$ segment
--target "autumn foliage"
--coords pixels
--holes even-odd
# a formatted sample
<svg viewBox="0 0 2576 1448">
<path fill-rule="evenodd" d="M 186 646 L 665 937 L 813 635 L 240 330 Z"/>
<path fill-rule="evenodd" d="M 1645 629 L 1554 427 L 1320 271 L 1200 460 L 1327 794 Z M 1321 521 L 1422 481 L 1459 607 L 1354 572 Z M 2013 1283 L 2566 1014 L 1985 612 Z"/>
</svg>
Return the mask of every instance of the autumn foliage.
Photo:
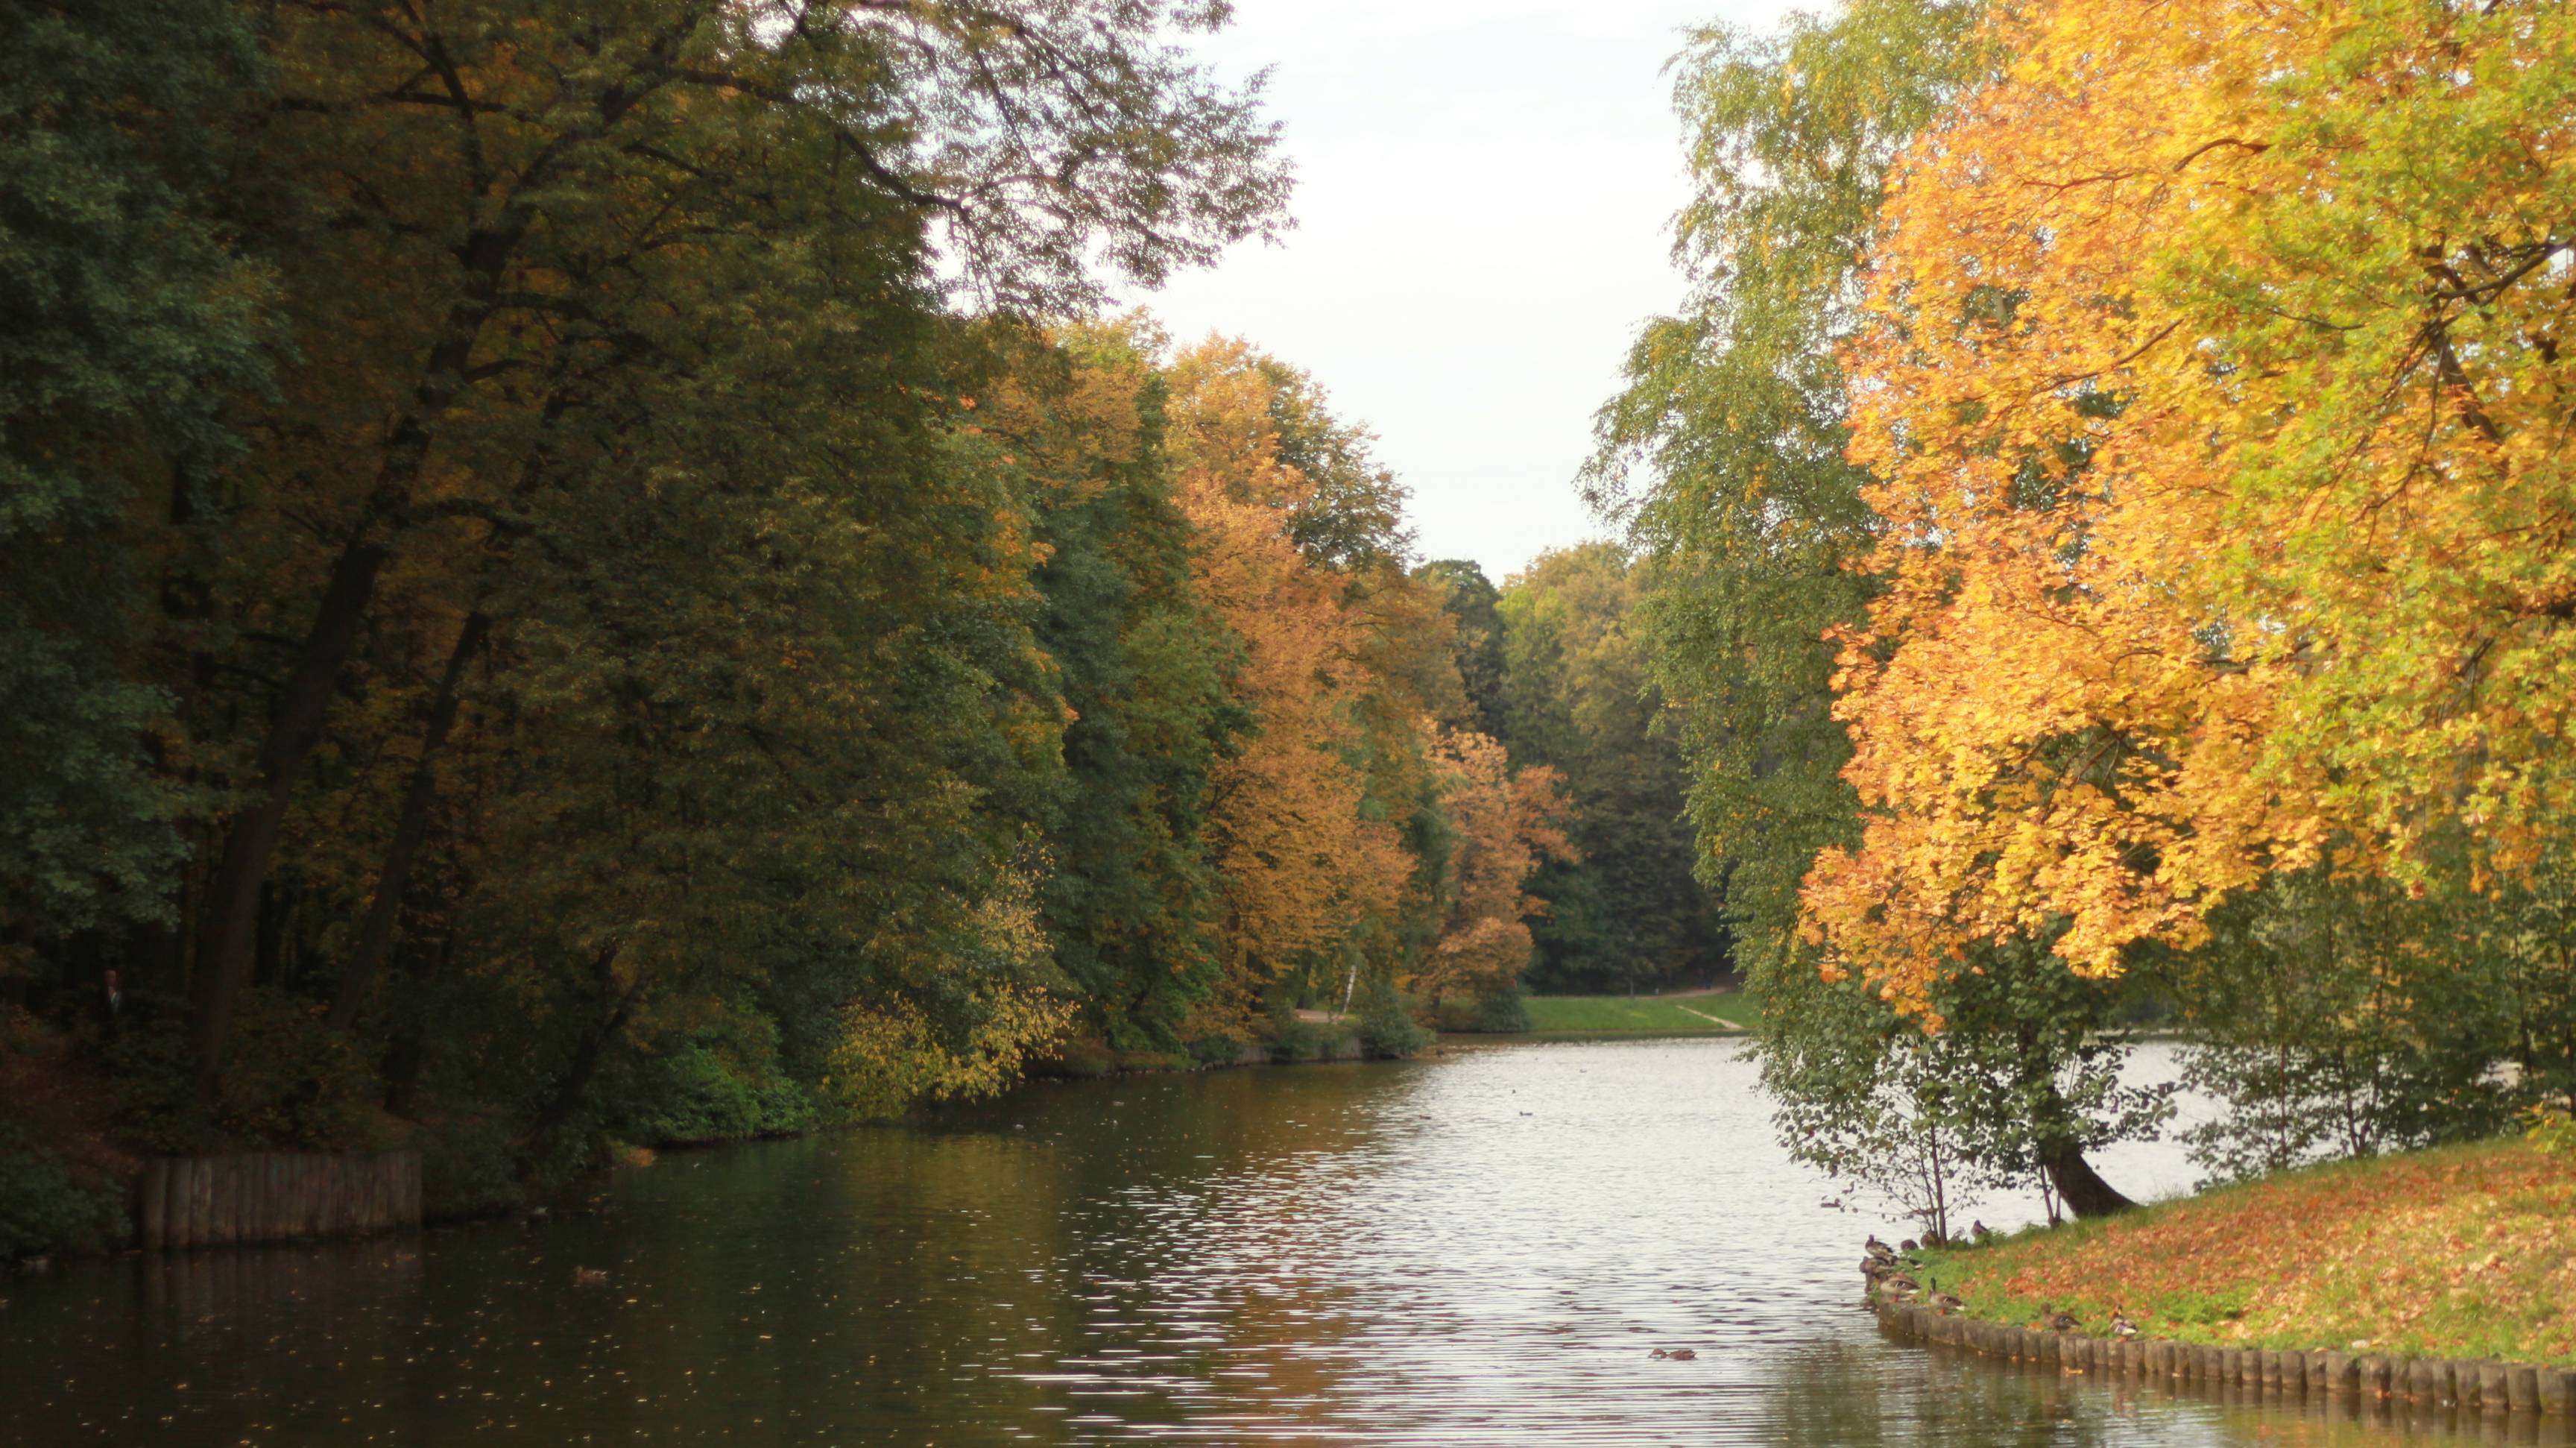
<svg viewBox="0 0 2576 1448">
<path fill-rule="evenodd" d="M 1394 913 L 1412 866 L 1392 825 L 1364 811 L 1367 782 L 1360 762 L 1359 701 L 1372 681 L 1360 660 L 1362 621 L 1344 602 L 1345 578 L 1297 550 L 1289 522 L 1314 496 L 1314 482 L 1282 456 L 1272 408 L 1281 386 L 1241 343 L 1214 343 L 1184 357 L 1176 369 L 1172 443 L 1179 504 L 1200 537 L 1193 568 L 1200 591 L 1241 645 L 1236 686 L 1258 729 L 1211 772 L 1209 838 L 1222 881 L 1223 939 L 1230 979 L 1240 988 L 1256 988 L 1299 957 L 1327 950 L 1360 921 Z"/>
<path fill-rule="evenodd" d="M 1578 854 L 1562 827 L 1570 812 L 1557 771 L 1541 765 L 1512 770 L 1503 745 L 1487 735 L 1463 731 L 1440 731 L 1433 758 L 1441 799 L 1454 836 L 1449 862 L 1450 888 L 1442 929 L 1415 977 L 1417 988 L 1435 1004 L 1445 995 L 1489 996 L 1511 992 L 1531 960 L 1532 940 L 1528 919 L 1545 911 L 1548 903 L 1531 896 L 1525 888 L 1544 860 L 1574 862 Z"/>
<path fill-rule="evenodd" d="M 2282 6 L 2243 0 L 2142 7 L 2065 1 L 2005 13 L 1995 33 L 2014 64 L 1919 137 L 1897 167 L 1868 272 L 1868 325 L 1848 349 L 1853 442 L 1881 528 L 1865 565 L 1882 587 L 1863 625 L 1843 634 L 1836 714 L 1849 726 L 1865 827 L 1857 847 L 1822 851 L 1806 886 L 1807 927 L 1829 959 L 1915 1009 L 1971 942 L 2045 937 L 2077 972 L 2114 974 L 2137 945 L 2201 946 L 2209 912 L 2274 874 L 2321 864 L 2414 881 L 2446 850 L 2480 878 L 2519 878 L 2564 843 L 2576 796 L 2565 739 L 2576 691 L 2576 497 L 2567 464 L 2570 215 L 2576 215 L 2576 31 L 2530 6 Z"/>
<path fill-rule="evenodd" d="M 1918 1275 L 1963 1298 L 1973 1316 L 2036 1324 L 2043 1305 L 2072 1313 L 2099 1336 L 2119 1308 L 2150 1336 L 2231 1346 L 2562 1363 L 2576 1362 L 2576 1320 L 2562 1306 L 2576 1287 L 2576 1176 L 2536 1146 L 2519 1142 L 2344 1164 L 2233 1188 L 2107 1223 L 2005 1241 L 1993 1247 L 1933 1254 Z"/>
</svg>

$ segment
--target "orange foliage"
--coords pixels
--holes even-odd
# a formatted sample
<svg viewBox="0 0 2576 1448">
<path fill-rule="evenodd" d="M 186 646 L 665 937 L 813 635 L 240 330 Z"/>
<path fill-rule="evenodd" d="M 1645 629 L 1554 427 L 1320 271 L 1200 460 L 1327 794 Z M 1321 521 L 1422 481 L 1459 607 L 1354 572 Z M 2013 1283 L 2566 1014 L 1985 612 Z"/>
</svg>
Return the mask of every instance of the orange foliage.
<svg viewBox="0 0 2576 1448">
<path fill-rule="evenodd" d="M 2256 0 L 2193 0 L 2151 7 L 2062 0 L 2018 11 L 2004 38 L 2020 63 L 1909 151 L 1887 208 L 1869 296 L 1875 326 L 1851 351 L 1854 455 L 1881 479 L 1868 498 L 1886 523 L 1870 565 L 1888 586 L 1843 653 L 1838 712 L 1854 732 L 1853 780 L 1870 815 L 1860 848 L 1821 855 L 1806 887 L 1807 926 L 1836 969 L 1857 969 L 1910 1009 L 1966 942 L 2047 934 L 2077 971 L 2110 974 L 2136 941 L 2197 945 L 2208 909 L 2273 870 L 2314 864 L 2329 839 L 2349 840 L 2369 867 L 2402 873 L 2429 832 L 2463 826 L 2493 867 L 2527 866 L 2576 804 L 2563 735 L 2576 694 L 2576 637 L 2557 623 L 2576 604 L 2576 520 L 2562 454 L 2565 214 L 2576 198 L 2568 27 L 2438 6 L 2281 7 Z"/>
<path fill-rule="evenodd" d="M 2217 1344 L 2576 1363 L 2576 1318 L 2562 1309 L 2576 1289 L 2576 1172 L 2531 1144 L 2510 1142 L 2342 1164 L 2226 1189 L 2148 1211 L 1929 1257 L 1922 1274 L 1963 1297 L 1974 1316 L 2029 1322 L 2043 1303 L 2071 1312 L 2100 1334 L 2117 1306 L 2153 1336 Z"/>
<path fill-rule="evenodd" d="M 1569 809 L 1558 772 L 1542 765 L 1511 772 L 1503 745 L 1489 736 L 1471 731 L 1438 731 L 1434 760 L 1442 801 L 1455 835 L 1449 871 L 1453 889 L 1442 932 L 1425 956 L 1414 987 L 1435 1005 L 1448 993 L 1490 994 L 1509 989 L 1528 966 L 1533 943 L 1525 918 L 1546 908 L 1524 888 L 1544 857 L 1571 862 L 1577 853 L 1560 826 Z"/>
<path fill-rule="evenodd" d="M 1241 342 L 1214 340 L 1180 357 L 1173 366 L 1169 440 L 1179 503 L 1200 538 L 1194 569 L 1199 590 L 1243 645 L 1236 692 L 1255 712 L 1255 731 L 1212 771 L 1208 835 L 1222 879 L 1228 988 L 1236 1006 L 1301 955 L 1334 946 L 1359 923 L 1394 913 L 1413 866 L 1394 825 L 1365 811 L 1359 708 L 1372 680 L 1360 657 L 1369 643 L 1364 621 L 1344 603 L 1344 579 L 1301 555 L 1286 532 L 1290 514 L 1309 494 L 1304 475 L 1282 460 L 1271 408 L 1278 386 Z"/>
</svg>

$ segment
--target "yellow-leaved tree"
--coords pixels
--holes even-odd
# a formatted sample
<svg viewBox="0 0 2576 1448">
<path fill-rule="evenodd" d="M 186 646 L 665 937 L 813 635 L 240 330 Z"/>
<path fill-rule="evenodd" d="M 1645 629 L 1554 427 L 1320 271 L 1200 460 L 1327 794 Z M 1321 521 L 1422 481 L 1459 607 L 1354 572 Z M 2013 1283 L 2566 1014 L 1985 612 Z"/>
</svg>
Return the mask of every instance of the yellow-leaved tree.
<svg viewBox="0 0 2576 1448">
<path fill-rule="evenodd" d="M 1807 925 L 1837 968 L 1861 971 L 1909 1006 L 1970 942 L 2045 938 L 2079 972 L 2114 973 L 2137 942 L 2197 945 L 2213 906 L 2275 871 L 2332 862 L 2409 878 L 2438 853 L 2510 876 L 2559 841 L 2576 795 L 2565 735 L 2576 693 L 2576 493 L 2568 475 L 2570 247 L 2576 240 L 2576 32 L 2548 7 L 2184 0 L 2152 7 L 2063 0 L 2010 11 L 2000 37 L 2018 63 L 1910 148 L 1887 207 L 1869 286 L 1872 326 L 1851 351 L 1854 444 L 1883 525 L 1869 565 L 1885 585 L 1866 626 L 1846 638 L 1838 687 L 1868 821 L 1858 848 L 1824 852 L 1805 889 Z"/>
<path fill-rule="evenodd" d="M 1425 955 L 1412 985 L 1435 1010 L 1446 996 L 1461 995 L 1486 999 L 1511 995 L 1531 958 L 1533 940 L 1526 919 L 1546 909 L 1526 888 L 1544 859 L 1573 862 L 1578 854 L 1562 828 L 1570 809 L 1557 771 L 1544 765 L 1512 770 L 1502 743 L 1477 732 L 1439 730 L 1433 759 L 1443 808 L 1453 835 L 1448 873 L 1450 887 L 1441 931 Z"/>
<path fill-rule="evenodd" d="M 1338 570 L 1301 550 L 1291 530 L 1314 495 L 1314 481 L 1283 455 L 1280 424 L 1284 371 L 1240 342 L 1213 340 L 1181 355 L 1170 368 L 1169 446 L 1180 506 L 1199 537 L 1193 568 L 1200 593 L 1242 645 L 1236 693 L 1255 718 L 1236 752 L 1211 768 L 1207 833 L 1220 878 L 1223 983 L 1206 1010 L 1210 1025 L 1239 1024 L 1263 985 L 1304 957 L 1336 947 L 1360 925 L 1395 914 L 1414 866 L 1396 826 L 1368 808 L 1360 709 L 1373 681 L 1361 658 L 1369 645 L 1366 620 L 1345 602 L 1347 581 Z"/>
</svg>

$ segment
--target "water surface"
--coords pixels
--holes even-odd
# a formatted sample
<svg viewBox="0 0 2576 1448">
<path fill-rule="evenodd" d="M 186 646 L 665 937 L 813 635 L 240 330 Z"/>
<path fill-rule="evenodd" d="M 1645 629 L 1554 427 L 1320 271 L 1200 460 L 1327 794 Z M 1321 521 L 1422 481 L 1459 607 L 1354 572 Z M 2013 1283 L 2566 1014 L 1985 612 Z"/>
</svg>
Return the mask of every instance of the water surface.
<svg viewBox="0 0 2576 1448">
<path fill-rule="evenodd" d="M 1779 1151 L 1739 1045 L 1706 1040 L 1498 1047 L 1420 1063 L 1302 1067 L 1049 1086 L 926 1125 L 690 1154 L 619 1176 L 600 1214 L 327 1248 L 250 1250 L 88 1266 L 0 1288 L 0 1443 L 220 1444 L 830 1443 L 928 1445 L 1114 1443 L 1984 1445 L 2382 1444 L 2444 1438 L 2445 1422 L 2347 1422 L 2010 1370 L 1887 1341 L 1857 1302 L 1858 1242 L 1886 1221 L 1820 1206 L 1828 1187 Z M 2175 1191 L 2190 1174 L 2169 1147 L 2114 1155 L 2105 1171 L 2133 1192 Z M 2565 1443 L 2525 1422 L 2495 1425 L 2499 1441 Z M 576 1287 L 575 1267 L 606 1270 L 607 1287 Z M 1995 1202 L 1984 1215 L 1999 1226 L 2028 1206 Z M 1694 1361 L 1652 1360 L 1655 1347 L 1694 1349 Z"/>
</svg>

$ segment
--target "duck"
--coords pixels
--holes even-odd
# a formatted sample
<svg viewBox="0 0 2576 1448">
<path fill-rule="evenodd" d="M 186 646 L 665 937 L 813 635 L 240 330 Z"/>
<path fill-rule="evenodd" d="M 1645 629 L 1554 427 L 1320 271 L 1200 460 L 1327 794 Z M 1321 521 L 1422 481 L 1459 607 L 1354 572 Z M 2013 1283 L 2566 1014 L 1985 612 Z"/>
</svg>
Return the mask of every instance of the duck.
<svg viewBox="0 0 2576 1448">
<path fill-rule="evenodd" d="M 2124 1308 L 2115 1305 L 2115 1310 L 2110 1322 L 2110 1329 L 2114 1337 L 2125 1340 L 2139 1335 L 2140 1330 L 2136 1324 L 2126 1316 Z"/>
<path fill-rule="evenodd" d="M 1864 1277 L 1874 1282 L 1884 1274 L 1893 1270 L 1893 1265 L 1871 1256 L 1866 1256 L 1860 1260 L 1860 1269 Z"/>
<path fill-rule="evenodd" d="M 1982 1244 L 1993 1238 L 1997 1234 L 1980 1220 L 1972 1221 L 1970 1232 L 1973 1241 Z"/>
<path fill-rule="evenodd" d="M 1838 1211 L 1842 1209 L 1843 1203 L 1840 1198 L 1827 1198 L 1820 1200 L 1819 1206 L 1821 1209 Z"/>
<path fill-rule="evenodd" d="M 1865 1241 L 1865 1249 L 1874 1257 L 1892 1257 L 1896 1254 L 1892 1248 L 1872 1233 Z"/>
<path fill-rule="evenodd" d="M 575 1287 L 602 1287 L 608 1284 L 609 1274 L 603 1269 L 577 1265 L 574 1269 L 573 1280 Z"/>
<path fill-rule="evenodd" d="M 1649 1353 L 1650 1360 L 1688 1361 L 1695 1360 L 1697 1355 L 1694 1349 L 1686 1348 L 1667 1350 L 1659 1347 Z"/>
<path fill-rule="evenodd" d="M 1937 1279 L 1932 1284 L 1934 1290 L 1927 1300 L 1942 1316 L 1950 1315 L 1964 1309 L 1965 1302 L 1954 1293 L 1938 1290 Z"/>
<path fill-rule="evenodd" d="M 1898 1246 L 1898 1251 L 1909 1256 L 1918 1253 L 1921 1249 L 1921 1243 L 1915 1239 L 1910 1238 L 1902 1241 Z"/>
<path fill-rule="evenodd" d="M 2044 1305 L 2042 1309 L 2042 1325 L 2049 1331 L 2062 1334 L 2076 1331 L 2082 1326 L 2081 1321 L 2073 1315 Z"/>
</svg>

